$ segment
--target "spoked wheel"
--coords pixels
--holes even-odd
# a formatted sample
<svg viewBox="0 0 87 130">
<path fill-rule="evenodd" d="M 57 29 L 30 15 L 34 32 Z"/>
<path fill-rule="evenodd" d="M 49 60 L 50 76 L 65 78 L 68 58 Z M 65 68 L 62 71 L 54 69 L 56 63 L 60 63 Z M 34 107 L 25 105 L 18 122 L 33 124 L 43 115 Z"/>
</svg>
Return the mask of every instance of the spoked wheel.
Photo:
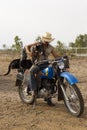
<svg viewBox="0 0 87 130">
<path fill-rule="evenodd" d="M 30 88 L 29 85 L 24 84 L 18 87 L 19 95 L 22 101 L 27 104 L 33 104 L 34 100 L 34 96 L 33 95 L 31 90 L 30 92 Z"/>
<path fill-rule="evenodd" d="M 79 88 L 78 88 L 76 84 L 70 85 L 67 81 L 67 85 L 63 85 L 65 86 L 65 91 L 67 98 L 67 100 L 65 96 L 64 97 L 64 102 L 66 106 L 71 113 L 73 115 L 78 117 L 83 113 L 84 109 L 84 103 L 82 95 Z"/>
</svg>

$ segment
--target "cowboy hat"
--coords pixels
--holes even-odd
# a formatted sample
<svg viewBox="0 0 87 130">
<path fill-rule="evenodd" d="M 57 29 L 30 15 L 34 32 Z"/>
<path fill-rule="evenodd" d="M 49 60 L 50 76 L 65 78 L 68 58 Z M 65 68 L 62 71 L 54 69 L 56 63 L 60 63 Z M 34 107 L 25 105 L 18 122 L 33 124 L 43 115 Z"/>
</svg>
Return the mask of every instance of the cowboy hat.
<svg viewBox="0 0 87 130">
<path fill-rule="evenodd" d="M 48 42 L 52 42 L 54 39 L 53 37 L 52 39 L 52 34 L 51 34 L 48 32 L 47 32 L 41 37 L 42 41 Z"/>
</svg>

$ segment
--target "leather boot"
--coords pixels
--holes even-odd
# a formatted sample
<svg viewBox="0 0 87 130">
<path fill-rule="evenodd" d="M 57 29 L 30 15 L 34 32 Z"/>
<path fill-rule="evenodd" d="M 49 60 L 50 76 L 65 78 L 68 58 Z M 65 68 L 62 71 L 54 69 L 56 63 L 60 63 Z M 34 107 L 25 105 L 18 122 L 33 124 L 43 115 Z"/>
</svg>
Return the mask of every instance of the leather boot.
<svg viewBox="0 0 87 130">
<path fill-rule="evenodd" d="M 54 106 L 56 105 L 52 102 L 51 98 L 49 98 L 45 99 L 45 100 L 49 106 Z"/>
</svg>

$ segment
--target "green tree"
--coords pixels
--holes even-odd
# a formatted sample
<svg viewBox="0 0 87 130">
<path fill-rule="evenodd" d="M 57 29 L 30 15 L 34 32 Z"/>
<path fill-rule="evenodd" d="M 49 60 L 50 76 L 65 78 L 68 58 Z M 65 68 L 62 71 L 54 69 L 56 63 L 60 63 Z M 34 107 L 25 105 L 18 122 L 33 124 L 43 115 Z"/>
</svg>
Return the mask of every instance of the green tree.
<svg viewBox="0 0 87 130">
<path fill-rule="evenodd" d="M 84 36 L 80 34 L 79 37 L 78 35 L 75 41 L 75 46 L 78 47 L 83 47 L 84 45 L 84 40 L 83 42 Z"/>
<path fill-rule="evenodd" d="M 69 45 L 69 47 L 76 47 L 75 44 L 76 43 L 70 42 Z"/>
<path fill-rule="evenodd" d="M 21 49 L 22 43 L 21 39 L 17 36 L 15 36 L 14 41 L 16 43 L 12 44 L 12 48 L 17 50 L 18 51 L 22 50 Z"/>
<path fill-rule="evenodd" d="M 57 41 L 56 50 L 59 52 L 57 53 L 64 54 L 64 49 L 65 51 L 64 46 L 64 45 L 61 41 Z"/>
<path fill-rule="evenodd" d="M 3 48 L 6 49 L 7 45 L 6 47 L 6 44 L 3 44 Z"/>
<path fill-rule="evenodd" d="M 76 37 L 75 42 L 76 43 L 70 43 L 69 46 L 72 47 L 79 47 L 77 48 L 83 47 L 87 47 L 87 34 L 82 35 L 81 33 L 80 35 Z"/>
</svg>

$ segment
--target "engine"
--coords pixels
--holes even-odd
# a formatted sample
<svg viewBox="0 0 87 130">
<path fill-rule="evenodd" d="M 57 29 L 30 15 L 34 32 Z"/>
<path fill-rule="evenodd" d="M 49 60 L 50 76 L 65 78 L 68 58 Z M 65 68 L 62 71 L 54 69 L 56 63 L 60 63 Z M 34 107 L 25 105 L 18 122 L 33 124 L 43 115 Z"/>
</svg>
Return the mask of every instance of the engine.
<svg viewBox="0 0 87 130">
<path fill-rule="evenodd" d="M 56 85 L 55 84 L 55 80 L 53 79 L 43 79 L 41 85 L 41 87 L 39 93 L 40 97 L 47 97 L 51 95 L 55 92 Z"/>
</svg>

